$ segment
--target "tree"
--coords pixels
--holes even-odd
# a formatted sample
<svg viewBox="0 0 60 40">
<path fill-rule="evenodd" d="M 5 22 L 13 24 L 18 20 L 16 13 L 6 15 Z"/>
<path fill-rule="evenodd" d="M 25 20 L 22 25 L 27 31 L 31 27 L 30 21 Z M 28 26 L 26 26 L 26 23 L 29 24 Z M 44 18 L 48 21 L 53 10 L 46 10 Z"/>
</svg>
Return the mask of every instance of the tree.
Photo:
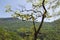
<svg viewBox="0 0 60 40">
<path fill-rule="evenodd" d="M 30 10 L 24 9 L 16 11 L 11 10 L 10 6 L 9 8 L 7 8 L 6 12 L 9 11 L 7 12 L 11 11 L 9 12 L 14 12 L 14 17 L 19 17 L 23 19 L 21 20 L 27 20 L 28 22 L 29 19 L 32 20 L 34 28 L 34 40 L 37 40 L 37 37 L 40 32 L 41 34 L 40 30 L 43 24 L 44 19 L 48 16 L 48 18 L 53 16 L 50 16 L 47 14 L 48 12 L 46 8 L 45 7 L 45 2 L 47 5 L 48 0 L 40 0 L 42 1 L 39 0 L 39 2 L 36 2 L 36 0 L 34 4 L 34 1 L 35 0 L 30 0 L 28 1 L 32 3 L 32 8 L 34 9 L 28 9 Z M 42 17 L 42 18 L 41 22 L 38 28 L 36 30 L 35 21 L 38 17 Z M 21 12 L 26 12 L 24 11 L 29 12 L 31 12 L 31 14 L 24 14 Z M 35 13 L 39 13 L 38 12 L 41 14 L 37 16 L 37 14 L 35 19 L 34 15 Z M 44 10 L 43 11 L 42 13 L 40 10 L 37 10 L 41 8 L 42 6 Z M 58 1 L 56 5 L 52 6 L 52 8 L 56 7 L 57 4 L 59 5 Z M 55 0 L 52 2 L 57 1 Z M 52 3 L 53 2 L 49 3 L 52 4 Z M 49 6 L 49 8 L 50 8 L 50 7 Z"/>
</svg>

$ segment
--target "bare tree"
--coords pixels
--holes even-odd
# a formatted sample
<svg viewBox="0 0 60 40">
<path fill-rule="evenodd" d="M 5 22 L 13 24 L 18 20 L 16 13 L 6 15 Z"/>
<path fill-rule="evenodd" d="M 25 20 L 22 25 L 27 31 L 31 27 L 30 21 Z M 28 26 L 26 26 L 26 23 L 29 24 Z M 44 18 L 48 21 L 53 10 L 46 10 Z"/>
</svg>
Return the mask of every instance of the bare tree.
<svg viewBox="0 0 60 40">
<path fill-rule="evenodd" d="M 14 17 L 18 17 L 22 18 L 22 20 L 26 19 L 28 21 L 30 19 L 32 19 L 33 24 L 34 28 L 34 39 L 32 40 L 37 40 L 37 38 L 42 26 L 45 18 L 46 18 L 47 13 L 47 9 L 45 7 L 45 1 L 47 0 L 42 0 L 42 5 L 32 4 L 33 8 L 34 9 L 28 9 L 30 10 L 25 9 L 25 6 L 24 9 L 17 11 L 15 11 L 11 10 L 10 6 L 6 11 L 6 12 L 9 11 L 7 12 L 11 11 L 14 12 L 15 16 L 14 14 Z M 38 28 L 38 30 L 35 25 L 35 20 L 39 17 L 41 17 L 42 16 L 42 19 L 40 24 Z M 38 13 L 38 12 L 41 14 L 40 16 L 36 16 L 36 19 L 33 15 L 34 13 Z M 39 9 L 41 7 L 43 7 L 44 11 L 43 9 L 43 12 L 42 12 L 36 9 L 38 8 Z M 34 12 L 30 14 L 24 14 L 22 13 L 26 11 L 27 12 Z M 33 0 L 31 0 L 31 1 L 32 1 Z M 54 1 L 53 0 L 53 2 L 54 2 Z"/>
<path fill-rule="evenodd" d="M 42 12 L 35 9 L 37 6 L 39 7 L 41 6 L 37 5 L 32 4 L 32 6 L 35 8 L 28 10 L 25 9 L 24 11 L 22 8 L 22 10 L 18 12 L 19 11 L 15 11 L 11 10 L 10 5 L 6 10 L 6 12 L 11 12 L 9 11 L 14 12 L 15 15 L 13 16 L 16 17 L 14 16 L 22 18 L 22 21 L 25 17 L 26 20 L 31 19 L 33 20 L 34 30 L 34 40 L 37 40 L 38 33 L 39 33 L 43 23 L 44 19 L 46 16 L 47 11 L 44 5 L 45 0 L 43 0 L 42 3 L 41 7 L 42 6 L 44 10 L 43 15 Z M 36 29 L 35 24 L 35 19 L 37 18 L 34 18 L 33 14 L 34 13 L 36 13 L 39 12 L 42 14 L 42 19 L 40 24 L 38 28 L 39 29 Z M 25 11 L 30 12 L 30 11 L 34 12 L 32 14 L 28 15 L 30 14 L 21 14 L 22 12 L 26 12 Z M 37 16 L 36 15 L 36 17 L 37 17 Z"/>
</svg>

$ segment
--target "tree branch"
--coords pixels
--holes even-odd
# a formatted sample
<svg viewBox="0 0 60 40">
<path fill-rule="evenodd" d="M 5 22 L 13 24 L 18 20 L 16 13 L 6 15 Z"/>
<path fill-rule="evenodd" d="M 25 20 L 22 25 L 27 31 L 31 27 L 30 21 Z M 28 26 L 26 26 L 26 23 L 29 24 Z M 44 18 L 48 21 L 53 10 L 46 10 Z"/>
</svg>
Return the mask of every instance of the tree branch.
<svg viewBox="0 0 60 40">
<path fill-rule="evenodd" d="M 23 12 L 27 11 L 28 12 L 33 11 L 35 13 L 40 12 L 42 15 L 42 12 L 37 10 L 37 11 L 32 9 L 26 10 L 26 9 L 19 12 Z"/>
<path fill-rule="evenodd" d="M 34 30 L 36 33 L 36 29 L 34 19 L 33 22 Z"/>
</svg>

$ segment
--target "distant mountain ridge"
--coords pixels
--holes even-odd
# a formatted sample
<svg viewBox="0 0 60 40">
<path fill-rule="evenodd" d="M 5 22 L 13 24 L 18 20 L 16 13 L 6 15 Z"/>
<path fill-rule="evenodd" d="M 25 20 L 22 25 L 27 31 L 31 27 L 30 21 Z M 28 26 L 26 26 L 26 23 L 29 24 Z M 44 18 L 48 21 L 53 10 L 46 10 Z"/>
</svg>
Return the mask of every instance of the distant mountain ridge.
<svg viewBox="0 0 60 40">
<path fill-rule="evenodd" d="M 8 29 L 13 30 L 15 30 L 21 27 L 28 27 L 28 28 L 33 26 L 33 25 L 32 21 L 23 21 L 17 18 L 0 18 L 0 27 L 5 27 L 3 28 L 10 30 Z M 49 27 L 47 28 L 52 27 L 58 27 L 56 26 L 60 27 L 60 18 L 59 20 L 52 22 L 44 22 L 42 28 L 44 28 Z M 37 28 L 39 26 L 40 22 L 35 22 Z"/>
<path fill-rule="evenodd" d="M 26 25 L 30 26 L 29 25 L 31 26 L 32 25 L 32 21 L 23 21 L 17 18 L 0 18 L 0 25 L 7 25 L 16 26 L 14 25 L 19 26 L 24 26 L 22 25 L 28 26 Z M 53 22 L 44 22 L 44 25 L 48 25 L 46 24 L 51 25 L 53 25 L 51 26 L 56 25 L 54 26 L 59 25 L 60 27 L 59 23 L 60 25 L 60 19 Z M 36 23 L 38 26 L 40 22 L 36 22 Z"/>
<path fill-rule="evenodd" d="M 0 18 L 0 20 L 22 20 L 18 18 L 13 18 L 11 17 L 9 18 Z M 56 20 L 53 22 L 60 21 L 60 19 Z"/>
</svg>

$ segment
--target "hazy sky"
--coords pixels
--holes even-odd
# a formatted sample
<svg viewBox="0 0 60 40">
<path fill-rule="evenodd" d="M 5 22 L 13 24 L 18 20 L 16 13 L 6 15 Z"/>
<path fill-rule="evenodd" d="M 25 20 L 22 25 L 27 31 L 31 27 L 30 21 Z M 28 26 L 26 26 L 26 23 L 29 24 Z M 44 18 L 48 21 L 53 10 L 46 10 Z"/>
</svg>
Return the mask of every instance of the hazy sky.
<svg viewBox="0 0 60 40">
<path fill-rule="evenodd" d="M 11 13 L 7 13 L 5 12 L 5 7 L 6 5 L 11 5 L 12 6 L 12 9 L 16 10 L 16 9 L 19 9 L 20 8 L 19 5 L 22 5 L 26 7 L 26 9 L 32 8 L 30 3 L 29 4 L 27 4 L 26 0 L 0 0 L 0 19 L 1 17 L 6 18 L 6 17 L 11 17 Z M 52 16 L 52 13 L 55 13 L 57 12 L 60 11 L 60 6 L 56 8 L 54 12 L 52 10 L 51 8 L 48 10 L 49 13 L 51 13 Z M 50 22 L 60 18 L 60 16 L 59 16 L 58 17 L 56 16 L 56 17 L 49 18 L 50 20 L 45 19 L 45 21 L 50 21 Z M 41 19 L 41 18 L 36 19 L 39 21 L 39 19 Z M 46 6 L 46 9 L 49 5 L 48 6 Z M 54 6 L 55 4 L 53 4 Z M 51 1 L 51 0 L 50 0 Z M 51 5 L 50 5 L 51 6 Z"/>
<path fill-rule="evenodd" d="M 5 12 L 5 6 L 7 5 L 11 5 L 12 6 L 12 10 L 13 8 L 14 10 L 19 8 L 19 5 L 23 5 L 26 6 L 27 9 L 32 7 L 30 5 L 32 4 L 27 4 L 25 0 L 0 0 L 0 18 L 3 17 L 10 17 L 12 15 L 10 14 Z"/>
</svg>

